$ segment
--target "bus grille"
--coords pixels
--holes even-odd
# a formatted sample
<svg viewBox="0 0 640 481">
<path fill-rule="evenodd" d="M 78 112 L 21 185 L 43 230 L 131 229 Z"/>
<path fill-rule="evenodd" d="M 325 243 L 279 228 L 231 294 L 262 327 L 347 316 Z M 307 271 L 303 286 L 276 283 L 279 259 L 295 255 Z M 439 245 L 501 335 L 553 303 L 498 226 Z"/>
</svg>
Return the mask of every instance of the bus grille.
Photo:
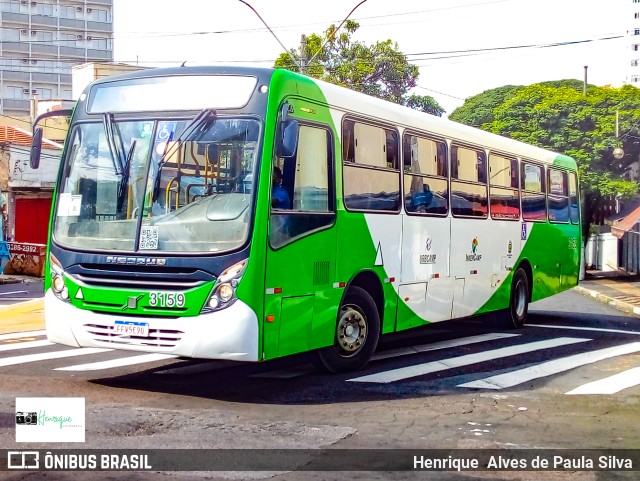
<svg viewBox="0 0 640 481">
<path fill-rule="evenodd" d="M 162 348 L 174 348 L 180 341 L 184 332 L 178 330 L 162 329 L 149 329 L 149 337 L 133 336 L 125 336 L 114 334 L 114 326 L 94 324 L 85 324 L 84 327 L 96 342 L 107 343 L 118 345 L 129 345 Z"/>
<path fill-rule="evenodd" d="M 144 288 L 151 289 L 181 291 L 191 289 L 202 285 L 207 281 L 197 280 L 184 280 L 173 278 L 169 276 L 160 279 L 156 278 L 139 276 L 134 278 L 129 278 L 122 276 L 112 277 L 90 274 L 75 274 L 72 276 L 87 286 L 132 289 L 139 289 Z"/>
</svg>

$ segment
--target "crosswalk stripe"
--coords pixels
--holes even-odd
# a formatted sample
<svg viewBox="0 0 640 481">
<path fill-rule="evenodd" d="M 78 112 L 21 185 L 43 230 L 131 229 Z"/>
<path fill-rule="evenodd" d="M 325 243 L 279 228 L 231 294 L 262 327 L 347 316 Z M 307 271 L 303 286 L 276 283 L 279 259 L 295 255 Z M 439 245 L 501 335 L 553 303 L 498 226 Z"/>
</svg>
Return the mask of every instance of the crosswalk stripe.
<svg viewBox="0 0 640 481">
<path fill-rule="evenodd" d="M 120 367 L 152 362 L 163 360 L 176 358 L 176 355 L 162 354 L 155 353 L 151 354 L 148 354 L 115 359 L 111 360 L 83 364 L 63 367 L 53 369 L 60 371 L 90 371 L 115 368 Z"/>
<path fill-rule="evenodd" d="M 357 382 L 388 383 L 408 378 L 465 366 L 482 362 L 529 352 L 550 348 L 590 341 L 590 339 L 561 337 L 559 338 L 496 349 L 432 362 L 386 371 L 370 375 L 349 379 L 349 381 Z"/>
<path fill-rule="evenodd" d="M 38 341 L 33 341 L 17 343 L 13 344 L 3 345 L 0 346 L 0 352 L 15 350 L 21 349 L 41 347 L 52 345 L 53 343 L 47 340 L 36 340 Z"/>
<path fill-rule="evenodd" d="M 443 341 L 398 349 L 380 352 L 375 354 L 371 360 L 378 360 L 424 352 L 454 347 L 458 347 L 466 345 L 488 341 L 520 336 L 520 334 L 508 333 L 492 333 Z"/>
<path fill-rule="evenodd" d="M 527 326 L 532 327 L 546 328 L 553 329 L 576 330 L 590 331 L 597 332 L 604 332 L 621 334 L 636 335 L 640 335 L 640 332 L 629 331 L 623 330 L 602 328 L 584 327 L 563 326 L 557 325 L 549 325 L 531 324 L 527 324 Z"/>
<path fill-rule="evenodd" d="M 46 360 L 56 359 L 70 357 L 100 353 L 111 351 L 113 349 L 95 348 L 73 348 L 75 349 L 35 354 L 23 355 L 0 359 L 0 367 L 8 366 Z"/>
<path fill-rule="evenodd" d="M 607 348 L 595 351 L 587 352 L 574 355 L 549 361 L 526 368 L 459 385 L 458 387 L 494 389 L 502 389 L 518 385 L 531 380 L 555 374 L 613 357 L 640 351 L 640 342 L 634 342 L 629 344 Z"/>
<path fill-rule="evenodd" d="M 0 335 L 0 341 L 10 339 L 18 339 L 26 337 L 32 337 L 46 335 L 46 330 L 39 330 L 35 331 L 30 331 L 13 333 L 5 334 Z"/>
<path fill-rule="evenodd" d="M 640 367 L 636 367 L 622 372 L 615 375 L 585 384 L 565 393 L 568 395 L 591 394 L 614 394 L 623 390 L 640 384 Z"/>
</svg>

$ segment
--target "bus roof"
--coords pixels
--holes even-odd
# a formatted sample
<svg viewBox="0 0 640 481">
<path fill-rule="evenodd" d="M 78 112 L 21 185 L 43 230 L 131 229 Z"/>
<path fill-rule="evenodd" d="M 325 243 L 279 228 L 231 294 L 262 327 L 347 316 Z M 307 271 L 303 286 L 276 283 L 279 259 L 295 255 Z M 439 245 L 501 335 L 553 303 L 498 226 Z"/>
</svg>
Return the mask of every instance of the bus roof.
<svg viewBox="0 0 640 481">
<path fill-rule="evenodd" d="M 94 81 L 85 91 L 94 85 L 128 79 L 138 79 L 163 76 L 200 75 L 240 75 L 257 77 L 259 85 L 270 85 L 274 75 L 300 82 L 300 87 L 316 85 L 321 91 L 325 99 L 318 99 L 314 94 L 313 101 L 327 101 L 329 106 L 354 115 L 359 115 L 400 126 L 406 129 L 412 129 L 505 153 L 546 163 L 559 165 L 575 170 L 576 162 L 568 156 L 499 135 L 495 134 L 419 111 L 323 81 L 286 70 L 280 69 L 233 66 L 181 66 L 178 67 L 146 69 L 107 77 Z"/>
</svg>

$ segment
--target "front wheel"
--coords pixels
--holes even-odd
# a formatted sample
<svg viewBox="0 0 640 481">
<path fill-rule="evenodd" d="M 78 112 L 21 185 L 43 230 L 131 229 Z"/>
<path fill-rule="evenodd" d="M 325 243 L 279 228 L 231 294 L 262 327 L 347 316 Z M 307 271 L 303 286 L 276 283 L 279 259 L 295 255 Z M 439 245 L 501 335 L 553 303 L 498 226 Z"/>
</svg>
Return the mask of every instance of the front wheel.
<svg viewBox="0 0 640 481">
<path fill-rule="evenodd" d="M 528 278 L 525 272 L 522 268 L 518 268 L 514 274 L 511 287 L 510 300 L 507 323 L 510 328 L 522 328 L 526 320 L 528 312 L 529 294 L 529 283 Z"/>
<path fill-rule="evenodd" d="M 350 287 L 339 309 L 333 345 L 322 349 L 317 352 L 321 364 L 329 371 L 335 373 L 362 369 L 370 360 L 377 346 L 380 332 L 380 321 L 377 308 L 373 299 L 365 290 L 358 287 Z"/>
</svg>

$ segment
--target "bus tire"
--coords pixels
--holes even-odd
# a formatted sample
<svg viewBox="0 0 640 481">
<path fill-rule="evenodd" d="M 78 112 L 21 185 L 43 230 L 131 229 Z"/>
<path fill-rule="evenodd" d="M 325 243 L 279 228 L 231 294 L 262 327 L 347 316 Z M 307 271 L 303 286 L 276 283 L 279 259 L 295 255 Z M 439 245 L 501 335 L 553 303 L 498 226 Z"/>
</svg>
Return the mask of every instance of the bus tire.
<svg viewBox="0 0 640 481">
<path fill-rule="evenodd" d="M 528 314 L 529 294 L 529 282 L 526 273 L 523 268 L 518 268 L 515 272 L 512 281 L 510 295 L 510 299 L 507 322 L 508 327 L 516 329 L 522 328 L 524 325 Z"/>
<path fill-rule="evenodd" d="M 380 333 L 380 321 L 378 311 L 375 303 L 371 296 L 363 289 L 355 286 L 349 288 L 339 308 L 333 345 L 321 349 L 317 352 L 320 363 L 325 369 L 333 373 L 360 370 L 368 363 L 376 349 Z"/>
</svg>

